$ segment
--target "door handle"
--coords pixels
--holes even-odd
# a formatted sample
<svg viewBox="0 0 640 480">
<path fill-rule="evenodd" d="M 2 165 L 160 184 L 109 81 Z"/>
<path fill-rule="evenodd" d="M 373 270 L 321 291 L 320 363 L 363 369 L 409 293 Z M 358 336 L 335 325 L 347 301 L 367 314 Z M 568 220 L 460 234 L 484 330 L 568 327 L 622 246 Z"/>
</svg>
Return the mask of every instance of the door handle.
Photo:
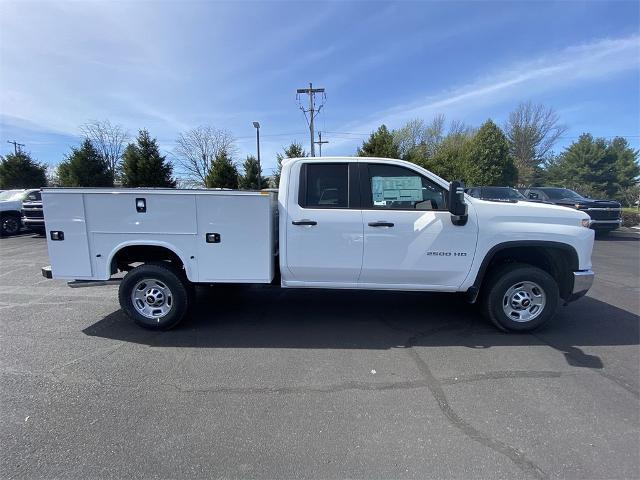
<svg viewBox="0 0 640 480">
<path fill-rule="evenodd" d="M 313 226 L 317 225 L 317 222 L 312 220 L 307 219 L 303 219 L 301 220 L 296 220 L 292 221 L 293 226 L 294 225 L 303 226 Z"/>
<path fill-rule="evenodd" d="M 389 222 L 385 221 L 378 221 L 374 222 L 370 222 L 367 224 L 371 227 L 394 227 L 394 223 Z"/>
</svg>

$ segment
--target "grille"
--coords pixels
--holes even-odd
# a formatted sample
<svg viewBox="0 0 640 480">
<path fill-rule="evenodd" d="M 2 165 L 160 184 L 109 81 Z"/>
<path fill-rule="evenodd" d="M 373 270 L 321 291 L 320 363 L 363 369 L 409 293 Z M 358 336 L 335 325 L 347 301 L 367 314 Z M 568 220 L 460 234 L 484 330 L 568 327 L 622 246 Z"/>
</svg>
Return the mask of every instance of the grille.
<svg viewBox="0 0 640 480">
<path fill-rule="evenodd" d="M 615 220 L 619 219 L 621 215 L 621 209 L 605 210 L 606 209 L 598 210 L 594 209 L 590 209 L 586 211 L 591 218 L 591 219 L 596 220 Z"/>
<path fill-rule="evenodd" d="M 43 218 L 43 210 L 40 208 L 36 208 L 32 209 L 22 209 L 22 213 L 24 217 L 29 218 Z"/>
</svg>

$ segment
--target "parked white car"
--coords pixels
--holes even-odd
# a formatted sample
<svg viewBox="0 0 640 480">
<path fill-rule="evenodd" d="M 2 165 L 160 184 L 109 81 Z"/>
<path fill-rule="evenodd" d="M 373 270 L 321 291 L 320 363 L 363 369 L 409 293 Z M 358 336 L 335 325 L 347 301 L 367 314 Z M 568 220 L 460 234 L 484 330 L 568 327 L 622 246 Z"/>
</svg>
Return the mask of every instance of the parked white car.
<svg viewBox="0 0 640 480">
<path fill-rule="evenodd" d="M 481 301 L 483 313 L 501 329 L 521 331 L 536 328 L 553 317 L 561 300 L 571 301 L 585 294 L 594 280 L 590 262 L 594 238 L 587 213 L 556 206 L 529 202 L 508 203 L 487 201 L 466 196 L 459 182 L 450 183 L 414 164 L 394 159 L 333 157 L 292 159 L 284 161 L 278 195 L 268 192 L 155 189 L 44 189 L 43 196 L 51 268 L 42 269 L 45 276 L 73 280 L 72 286 L 110 283 L 119 271 L 129 272 L 120 283 L 119 298 L 122 309 L 144 328 L 167 329 L 179 324 L 193 301 L 192 288 L 197 283 L 269 283 L 278 278 L 282 288 L 324 288 L 464 292 L 470 302 Z"/>
<path fill-rule="evenodd" d="M 29 195 L 33 195 L 35 191 L 39 193 L 39 189 L 15 189 L 11 190 L 6 190 L 0 193 L 0 234 L 3 236 L 13 235 L 19 233 L 21 226 L 21 212 L 23 202 L 28 199 Z"/>
</svg>

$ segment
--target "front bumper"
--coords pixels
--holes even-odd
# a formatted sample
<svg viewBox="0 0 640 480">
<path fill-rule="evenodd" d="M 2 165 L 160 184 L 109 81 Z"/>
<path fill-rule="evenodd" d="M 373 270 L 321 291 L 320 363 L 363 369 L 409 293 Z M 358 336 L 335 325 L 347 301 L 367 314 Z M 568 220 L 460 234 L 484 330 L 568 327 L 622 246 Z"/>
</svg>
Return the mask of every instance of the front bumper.
<svg viewBox="0 0 640 480">
<path fill-rule="evenodd" d="M 618 219 L 614 220 L 590 220 L 590 227 L 594 229 L 615 229 L 620 227 L 623 223 L 622 219 Z"/>
<path fill-rule="evenodd" d="M 591 287 L 593 283 L 595 275 L 592 270 L 573 271 L 573 286 L 571 294 L 568 299 L 568 301 L 573 301 L 585 295 Z"/>
<path fill-rule="evenodd" d="M 40 227 L 44 228 L 45 225 L 44 218 L 40 218 L 24 217 L 23 215 L 22 219 L 22 223 L 24 227 Z"/>
</svg>

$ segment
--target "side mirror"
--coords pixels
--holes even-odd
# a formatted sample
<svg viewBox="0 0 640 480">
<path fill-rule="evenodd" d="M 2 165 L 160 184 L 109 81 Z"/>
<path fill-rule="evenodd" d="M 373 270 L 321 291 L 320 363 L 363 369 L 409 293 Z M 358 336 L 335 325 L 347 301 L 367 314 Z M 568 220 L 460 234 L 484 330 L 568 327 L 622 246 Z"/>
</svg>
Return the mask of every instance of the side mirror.
<svg viewBox="0 0 640 480">
<path fill-rule="evenodd" d="M 538 199 L 539 197 L 540 196 L 536 193 L 530 192 L 528 195 L 529 199 Z"/>
<path fill-rule="evenodd" d="M 454 181 L 450 183 L 448 199 L 448 208 L 451 215 L 451 220 L 454 225 L 462 226 L 466 224 L 468 218 L 467 211 L 467 206 L 464 200 L 464 187 L 460 181 Z"/>
</svg>

